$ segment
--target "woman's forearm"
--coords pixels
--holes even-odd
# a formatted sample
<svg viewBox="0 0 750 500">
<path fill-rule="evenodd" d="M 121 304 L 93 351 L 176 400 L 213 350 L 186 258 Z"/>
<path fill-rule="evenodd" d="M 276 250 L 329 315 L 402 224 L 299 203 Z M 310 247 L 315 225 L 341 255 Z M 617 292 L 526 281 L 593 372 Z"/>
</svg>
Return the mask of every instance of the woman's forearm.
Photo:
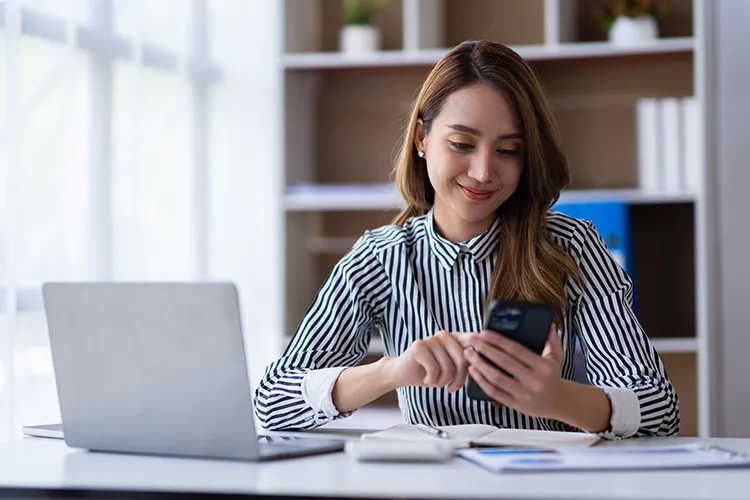
<svg viewBox="0 0 750 500">
<path fill-rule="evenodd" d="M 340 413 L 348 412 L 361 407 L 396 389 L 388 371 L 388 366 L 393 358 L 384 357 L 373 363 L 345 369 L 340 374 L 335 383 L 332 393 L 333 404 Z"/>
<path fill-rule="evenodd" d="M 562 388 L 561 403 L 558 414 L 552 417 L 558 420 L 592 433 L 601 432 L 608 428 L 611 415 L 611 405 L 609 399 L 602 389 L 570 381 L 562 380 Z"/>
</svg>

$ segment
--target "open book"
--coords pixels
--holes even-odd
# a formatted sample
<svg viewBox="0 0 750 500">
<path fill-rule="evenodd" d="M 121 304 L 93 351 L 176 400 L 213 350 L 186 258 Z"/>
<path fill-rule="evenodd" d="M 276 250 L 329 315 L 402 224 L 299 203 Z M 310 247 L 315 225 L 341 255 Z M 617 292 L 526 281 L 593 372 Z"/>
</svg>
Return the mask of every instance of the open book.
<svg viewBox="0 0 750 500">
<path fill-rule="evenodd" d="M 592 434 L 580 432 L 563 432 L 536 430 L 510 429 L 498 428 L 490 425 L 478 424 L 444 426 L 438 427 L 448 433 L 448 438 L 443 438 L 427 434 L 419 430 L 415 425 L 407 424 L 398 424 L 381 431 L 362 435 L 362 440 L 383 440 L 413 442 L 433 442 L 438 441 L 449 442 L 456 448 L 513 446 L 553 449 L 591 446 L 600 440 L 599 436 Z"/>
</svg>

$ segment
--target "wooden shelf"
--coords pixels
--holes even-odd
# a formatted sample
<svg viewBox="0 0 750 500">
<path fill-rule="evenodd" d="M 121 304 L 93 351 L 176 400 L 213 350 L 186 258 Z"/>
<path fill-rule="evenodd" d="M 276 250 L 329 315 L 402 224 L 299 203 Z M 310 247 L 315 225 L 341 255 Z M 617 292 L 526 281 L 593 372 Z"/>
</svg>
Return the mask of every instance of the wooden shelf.
<svg viewBox="0 0 750 500">
<path fill-rule="evenodd" d="M 582 190 L 569 190 L 562 193 L 559 202 L 562 203 L 574 203 L 604 201 L 618 200 L 629 204 L 655 204 L 688 203 L 695 201 L 696 197 L 695 193 L 684 191 L 652 191 L 637 189 L 584 189 Z"/>
<path fill-rule="evenodd" d="M 388 183 L 374 183 L 372 184 L 325 184 L 296 186 L 289 188 L 284 198 L 284 205 L 287 211 L 311 211 L 390 210 L 403 206 L 403 201 L 394 186 Z"/>
<path fill-rule="evenodd" d="M 591 15 L 603 0 L 472 0 L 472 10 L 466 9 L 465 0 L 393 0 L 376 22 L 383 35 L 382 52 L 355 55 L 339 52 L 340 0 L 285 0 L 285 49 L 276 64 L 284 77 L 284 171 L 287 187 L 282 193 L 287 237 L 285 330 L 297 325 L 326 276 L 364 231 L 390 223 L 404 204 L 390 177 L 395 145 L 401 144 L 404 122 L 429 69 L 461 40 L 484 38 L 504 42 L 532 64 L 539 77 L 557 121 L 574 185 L 562 194 L 559 203 L 620 202 L 627 203 L 634 265 L 629 271 L 634 280 L 637 313 L 656 350 L 662 355 L 682 402 L 685 434 L 697 436 L 699 415 L 703 432 L 710 428 L 707 396 L 697 390 L 708 381 L 702 360 L 708 332 L 700 301 L 705 297 L 705 251 L 699 245 L 705 230 L 703 187 L 694 191 L 645 191 L 639 187 L 638 101 L 643 98 L 702 97 L 701 82 L 706 79 L 699 55 L 704 42 L 695 31 L 704 10 L 696 0 L 674 0 L 659 29 L 661 40 L 623 48 L 602 40 L 606 36 Z M 374 332 L 367 361 L 383 355 L 383 340 Z"/>
<path fill-rule="evenodd" d="M 356 242 L 357 238 L 355 237 L 313 237 L 308 242 L 308 249 L 313 253 L 320 255 L 332 254 L 335 255 L 343 254 L 349 251 Z"/>
<path fill-rule="evenodd" d="M 650 338 L 651 342 L 660 354 L 675 353 L 696 353 L 698 350 L 698 343 L 696 338 Z"/>
<path fill-rule="evenodd" d="M 429 66 L 436 63 L 449 49 L 428 49 L 409 51 L 384 51 L 368 54 L 349 55 L 338 52 L 306 52 L 286 54 L 283 59 L 284 68 L 288 70 L 305 70 L 361 68 Z M 654 42 L 630 47 L 619 47 L 606 42 L 588 42 L 566 43 L 555 45 L 522 45 L 513 47 L 521 56 L 530 61 L 562 60 L 588 58 L 602 58 L 669 53 L 692 52 L 695 44 L 693 37 L 677 37 L 673 38 L 664 38 Z"/>
<path fill-rule="evenodd" d="M 310 185 L 290 188 L 284 198 L 284 203 L 286 211 L 356 211 L 379 210 L 394 210 L 403 206 L 403 201 L 393 184 L 383 183 L 381 184 L 332 184 Z M 688 203 L 695 200 L 695 194 L 688 192 L 658 192 L 635 189 L 597 189 L 593 190 L 569 190 L 562 193 L 559 203 L 616 200 L 632 204 Z"/>
</svg>

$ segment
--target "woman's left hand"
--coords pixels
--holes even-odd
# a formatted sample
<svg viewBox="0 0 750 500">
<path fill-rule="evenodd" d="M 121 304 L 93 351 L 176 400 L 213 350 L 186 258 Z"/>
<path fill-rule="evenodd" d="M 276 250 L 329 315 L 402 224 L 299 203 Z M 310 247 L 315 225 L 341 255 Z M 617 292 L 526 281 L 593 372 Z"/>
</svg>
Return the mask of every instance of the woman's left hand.
<svg viewBox="0 0 750 500">
<path fill-rule="evenodd" d="M 469 346 L 464 349 L 464 354 L 469 364 L 469 373 L 488 396 L 498 403 L 516 410 L 530 416 L 553 418 L 559 413 L 562 402 L 562 389 L 561 368 L 563 356 L 563 347 L 555 325 L 550 330 L 545 350 L 541 356 L 503 335 L 486 330 L 471 337 L 468 341 Z M 512 375 L 508 376 L 483 359 L 478 353 L 480 353 Z"/>
</svg>

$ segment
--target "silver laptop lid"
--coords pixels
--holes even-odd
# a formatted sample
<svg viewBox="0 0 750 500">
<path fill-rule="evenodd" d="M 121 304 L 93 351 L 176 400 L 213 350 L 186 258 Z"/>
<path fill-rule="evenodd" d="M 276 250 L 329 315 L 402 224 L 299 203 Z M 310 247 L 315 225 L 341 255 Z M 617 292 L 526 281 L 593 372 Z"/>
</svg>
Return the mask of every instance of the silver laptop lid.
<svg viewBox="0 0 750 500">
<path fill-rule="evenodd" d="M 255 459 L 259 455 L 236 287 L 227 283 L 47 283 L 42 287 L 65 439 L 70 446 L 95 450 L 211 457 Z"/>
</svg>

